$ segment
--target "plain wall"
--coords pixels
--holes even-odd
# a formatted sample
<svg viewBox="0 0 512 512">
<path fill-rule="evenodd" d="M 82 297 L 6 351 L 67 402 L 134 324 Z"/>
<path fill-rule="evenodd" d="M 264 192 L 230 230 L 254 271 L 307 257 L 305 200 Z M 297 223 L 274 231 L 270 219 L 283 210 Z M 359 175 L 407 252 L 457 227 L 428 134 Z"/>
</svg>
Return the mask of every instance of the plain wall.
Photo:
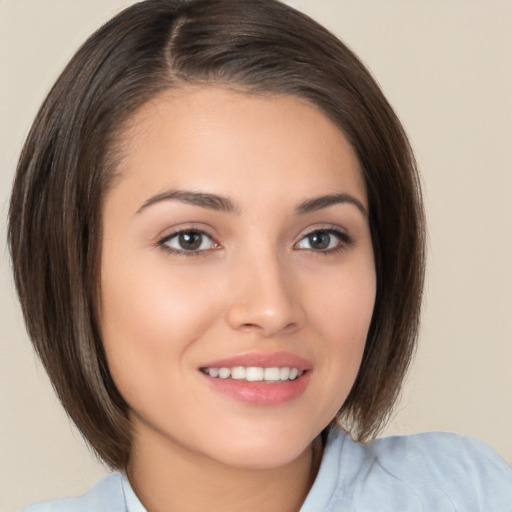
<svg viewBox="0 0 512 512">
<path fill-rule="evenodd" d="M 341 37 L 371 69 L 405 125 L 414 146 L 423 178 L 429 229 L 429 267 L 420 347 L 395 416 L 384 433 L 410 433 L 427 430 L 444 430 L 466 433 L 484 440 L 512 463 L 512 18 L 511 0 L 388 0 L 299 0 L 288 2 L 310 14 Z M 106 472 L 90 453 L 61 410 L 47 378 L 33 354 L 25 332 L 12 283 L 8 254 L 5 244 L 5 224 L 9 192 L 19 151 L 40 103 L 68 59 L 91 32 L 121 8 L 134 2 L 119 0 L 0 0 L 0 201 L 1 221 L 0 354 L 0 511 L 11 512 L 34 501 L 82 493 Z"/>
</svg>

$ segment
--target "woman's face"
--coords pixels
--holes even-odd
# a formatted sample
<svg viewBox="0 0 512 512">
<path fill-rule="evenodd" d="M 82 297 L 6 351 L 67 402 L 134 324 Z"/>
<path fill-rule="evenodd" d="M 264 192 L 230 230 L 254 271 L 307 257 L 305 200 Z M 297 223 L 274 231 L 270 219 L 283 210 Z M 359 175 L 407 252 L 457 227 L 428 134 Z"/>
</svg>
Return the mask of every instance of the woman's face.
<svg viewBox="0 0 512 512">
<path fill-rule="evenodd" d="M 190 87 L 165 93 L 138 111 L 124 137 L 119 178 L 105 197 L 101 285 L 102 289 L 102 334 L 111 375 L 129 407 L 134 431 L 133 450 L 188 454 L 233 466 L 251 468 L 277 467 L 297 459 L 335 415 L 349 393 L 358 371 L 373 310 L 376 283 L 365 186 L 358 159 L 344 136 L 328 118 L 307 103 L 291 97 L 245 95 L 218 88 Z"/>
</svg>

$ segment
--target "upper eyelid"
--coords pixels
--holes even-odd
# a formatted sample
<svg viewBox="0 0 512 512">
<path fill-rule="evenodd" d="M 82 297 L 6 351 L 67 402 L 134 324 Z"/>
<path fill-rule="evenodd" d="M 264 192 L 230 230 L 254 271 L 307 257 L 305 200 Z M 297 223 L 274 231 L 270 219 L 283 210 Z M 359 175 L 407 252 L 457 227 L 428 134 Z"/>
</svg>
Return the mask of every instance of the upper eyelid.
<svg viewBox="0 0 512 512">
<path fill-rule="evenodd" d="M 351 237 L 349 230 L 338 225 L 332 224 L 322 224 L 311 226 L 305 229 L 301 230 L 300 234 L 296 238 L 297 241 L 301 240 L 306 237 L 318 231 L 326 231 L 342 235 L 347 237 Z"/>
<path fill-rule="evenodd" d="M 202 224 L 198 225 L 195 223 L 186 224 L 186 223 L 177 227 L 169 227 L 162 231 L 154 238 L 157 242 L 169 239 L 181 233 L 185 233 L 194 232 L 203 234 L 207 236 L 216 241 L 216 235 L 212 233 L 213 229 L 206 225 Z"/>
<path fill-rule="evenodd" d="M 169 240 L 174 238 L 184 233 L 196 233 L 206 237 L 213 241 L 213 242 L 218 243 L 215 238 L 214 236 L 203 230 L 195 229 L 180 229 L 162 237 L 158 239 L 162 243 Z"/>
</svg>

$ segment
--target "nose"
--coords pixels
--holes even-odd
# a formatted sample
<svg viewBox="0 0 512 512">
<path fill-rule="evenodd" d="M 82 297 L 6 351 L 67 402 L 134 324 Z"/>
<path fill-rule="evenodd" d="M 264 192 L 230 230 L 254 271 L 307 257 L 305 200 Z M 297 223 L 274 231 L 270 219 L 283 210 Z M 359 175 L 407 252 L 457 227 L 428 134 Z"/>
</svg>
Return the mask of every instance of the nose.
<svg viewBox="0 0 512 512">
<path fill-rule="evenodd" d="M 284 264 L 280 263 L 277 257 L 258 258 L 253 257 L 243 263 L 238 271 L 233 272 L 231 284 L 231 299 L 227 314 L 227 322 L 233 329 L 252 332 L 256 332 L 261 336 L 267 338 L 280 334 L 293 332 L 299 329 L 304 325 L 306 318 L 306 313 L 302 303 L 299 287 L 290 270 Z"/>
</svg>

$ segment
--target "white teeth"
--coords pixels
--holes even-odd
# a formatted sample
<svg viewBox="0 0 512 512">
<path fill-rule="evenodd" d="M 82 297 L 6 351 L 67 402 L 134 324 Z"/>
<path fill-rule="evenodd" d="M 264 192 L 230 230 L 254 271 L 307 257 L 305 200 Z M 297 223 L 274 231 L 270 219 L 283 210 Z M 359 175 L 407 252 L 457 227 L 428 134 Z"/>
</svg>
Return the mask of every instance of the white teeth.
<svg viewBox="0 0 512 512">
<path fill-rule="evenodd" d="M 209 372 L 208 372 L 211 377 L 218 377 L 219 375 L 219 368 L 209 368 Z"/>
<path fill-rule="evenodd" d="M 246 378 L 246 369 L 243 367 L 233 367 L 235 368 L 231 368 L 231 377 L 232 379 L 241 380 Z"/>
<path fill-rule="evenodd" d="M 243 367 L 239 366 L 230 368 L 226 367 L 215 367 L 203 369 L 203 372 L 211 377 L 224 379 L 245 380 L 249 382 L 259 382 L 263 381 L 268 382 L 286 381 L 293 380 L 303 375 L 304 371 L 295 368 L 285 367 L 271 367 L 267 368 L 259 367 Z"/>
<path fill-rule="evenodd" d="M 265 381 L 279 381 L 280 379 L 280 372 L 279 368 L 275 367 L 271 367 L 273 368 L 265 368 L 264 371 L 264 375 L 263 377 Z"/>
<path fill-rule="evenodd" d="M 246 370 L 246 380 L 250 382 L 258 381 L 262 381 L 264 378 L 264 369 L 260 367 L 248 367 Z"/>
<path fill-rule="evenodd" d="M 231 369 L 222 367 L 223 368 L 219 368 L 218 374 L 219 378 L 224 379 L 230 377 L 231 371 Z"/>
<path fill-rule="evenodd" d="M 284 367 L 279 369 L 279 379 L 283 381 L 288 380 L 290 376 L 290 368 L 288 367 Z"/>
</svg>

